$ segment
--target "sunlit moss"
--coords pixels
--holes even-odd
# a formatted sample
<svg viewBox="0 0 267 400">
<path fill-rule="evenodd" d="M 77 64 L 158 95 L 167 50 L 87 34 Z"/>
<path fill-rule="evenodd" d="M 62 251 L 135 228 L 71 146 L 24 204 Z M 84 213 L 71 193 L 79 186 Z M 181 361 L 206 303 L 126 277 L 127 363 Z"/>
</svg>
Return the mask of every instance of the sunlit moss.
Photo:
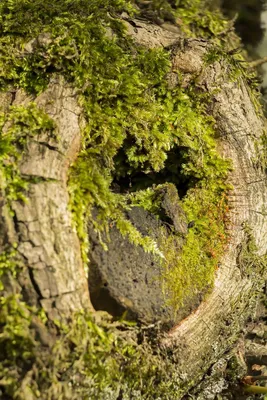
<svg viewBox="0 0 267 400">
<path fill-rule="evenodd" d="M 2 0 L 0 4 L 0 88 L 21 88 L 30 93 L 38 94 L 45 90 L 52 74 L 59 73 L 76 88 L 85 122 L 82 133 L 82 146 L 76 162 L 71 168 L 69 178 L 70 207 L 76 229 L 82 244 L 84 259 L 86 263 L 88 248 L 86 226 L 94 207 L 98 208 L 101 219 L 94 221 L 96 230 L 107 229 L 110 220 L 135 244 L 162 256 L 162 280 L 167 302 L 177 309 L 192 292 L 207 292 L 212 286 L 218 262 L 227 244 L 225 229 L 227 210 L 227 186 L 225 182 L 230 166 L 216 151 L 214 122 L 207 112 L 208 98 L 197 93 L 193 85 L 185 89 L 178 87 L 171 89 L 166 85 L 166 76 L 171 69 L 169 52 L 161 49 L 149 50 L 136 45 L 128 36 L 119 16 L 122 11 L 135 13 L 133 3 L 122 0 L 60 0 L 51 4 L 41 0 Z M 142 331 L 117 329 L 108 322 L 97 323 L 89 315 L 78 315 L 67 327 L 57 323 L 59 339 L 51 352 L 40 345 L 31 328 L 31 319 L 39 313 L 29 308 L 18 296 L 1 297 L 0 317 L 1 377 L 1 384 L 7 394 L 24 400 L 33 397 L 74 399 L 88 398 L 105 399 L 179 398 L 180 383 L 171 360 L 145 339 L 140 342 Z M 177 258 L 175 236 L 169 235 L 162 246 L 149 237 L 143 237 L 124 217 L 124 210 L 138 205 L 157 215 L 161 200 L 156 197 L 157 183 L 142 191 L 130 191 L 126 194 L 112 191 L 112 182 L 140 171 L 148 176 L 151 172 L 156 176 L 164 169 L 171 151 L 179 156 L 179 168 L 166 172 L 172 174 L 174 183 L 189 182 L 182 205 L 189 221 L 196 221 L 186 237 L 182 252 Z M 25 200 L 26 181 L 20 176 L 17 164 L 28 137 L 44 130 L 52 133 L 55 125 L 48 117 L 33 105 L 11 108 L 9 115 L 1 115 L 1 127 L 8 120 L 11 127 L 0 139 L 0 155 L 1 189 L 8 201 Z M 180 0 L 172 11 L 184 33 L 213 40 L 219 47 L 223 42 L 221 34 L 229 25 L 219 14 L 204 10 L 199 0 Z M 8 257 L 7 252 L 0 260 L 0 274 L 15 274 L 18 263 L 13 249 Z M 156 8 L 161 12 L 165 2 L 156 1 Z"/>
<path fill-rule="evenodd" d="M 176 311 L 187 301 L 193 299 L 199 292 L 203 297 L 212 290 L 216 272 L 221 258 L 226 250 L 228 239 L 225 229 L 227 221 L 227 213 L 228 209 L 227 200 L 227 196 L 225 192 L 221 197 L 211 189 L 201 189 L 197 188 L 191 190 L 183 201 L 182 205 L 189 221 L 192 221 L 192 227 L 190 227 L 181 251 L 177 251 L 177 238 L 174 236 L 166 236 L 163 230 L 161 241 L 165 261 L 162 265 L 162 280 L 166 303 Z"/>
<path fill-rule="evenodd" d="M 178 87 L 171 89 L 167 86 L 166 77 L 171 68 L 169 52 L 161 49 L 148 50 L 136 45 L 127 35 L 123 23 L 115 16 L 124 9 L 131 13 L 133 9 L 129 2 L 116 0 L 112 2 L 101 1 L 102 7 L 98 7 L 96 3 L 77 0 L 69 6 L 66 2 L 60 2 L 50 7 L 38 0 L 31 3 L 10 1 L 0 3 L 3 11 L 5 6 L 8 13 L 2 13 L 0 21 L 3 32 L 0 43 L 3 54 L 0 75 L 3 89 L 10 84 L 36 94 L 45 89 L 52 73 L 59 72 L 77 88 L 86 123 L 82 133 L 82 147 L 75 164 L 71 167 L 69 179 L 70 207 L 77 232 L 80 239 L 84 261 L 87 265 L 88 244 L 86 226 L 93 207 L 98 207 L 100 219 L 94 222 L 96 230 L 107 229 L 112 219 L 119 230 L 135 244 L 162 257 L 162 252 L 152 238 L 142 236 L 132 224 L 124 218 L 123 210 L 138 204 L 142 206 L 142 194 L 126 196 L 112 191 L 112 181 L 139 171 L 146 175 L 163 171 L 170 152 L 175 151 L 179 158 L 179 167 L 172 174 L 173 183 L 189 181 L 188 189 L 197 187 L 197 202 L 189 192 L 183 200 L 187 213 L 197 204 L 207 219 L 211 218 L 201 206 L 207 192 L 219 205 L 226 187 L 224 183 L 230 165 L 217 154 L 215 141 L 214 122 L 206 110 L 210 98 L 197 94 L 192 85 L 185 89 Z M 208 261 L 201 256 L 207 253 L 204 237 L 211 242 L 210 233 L 197 223 L 198 230 L 194 229 L 194 235 L 190 232 L 184 252 L 189 254 L 193 239 L 200 245 L 199 262 L 204 264 Z M 190 29 L 194 19 L 201 11 L 199 1 L 190 4 L 179 2 L 176 10 L 184 19 L 186 26 Z M 203 277 L 195 287 L 200 290 L 209 286 L 212 279 L 210 274 L 207 283 Z M 16 111 L 17 118 L 21 118 L 24 125 L 29 126 L 33 121 L 26 121 L 23 109 Z M 52 122 L 42 120 L 39 129 L 53 130 Z M 183 255 L 181 267 L 188 269 L 190 257 Z M 184 293 L 190 290 L 191 280 L 187 279 Z M 199 18 L 199 23 L 205 31 L 207 23 Z M 216 35 L 215 28 L 209 27 L 209 35 Z M 177 299 L 177 304 L 183 304 L 184 294 Z M 27 187 L 26 181 L 18 180 L 23 189 Z M 24 191 L 17 188 L 11 198 Z M 219 241 L 217 232 L 213 232 L 214 240 Z M 108 29 L 113 30 L 113 37 L 107 34 Z M 211 275 L 213 268 L 206 268 Z M 14 127 L 18 126 L 15 121 L 11 121 Z M 5 174 L 9 171 L 6 165 Z M 195 268 L 192 264 L 192 275 Z M 170 267 L 166 261 L 166 269 Z M 16 41 L 13 35 L 16 31 Z"/>
<path fill-rule="evenodd" d="M 11 106 L 7 113 L 1 113 L 1 122 L 0 153 L 0 189 L 5 198 L 8 208 L 13 200 L 20 200 L 25 201 L 26 199 L 25 193 L 28 187 L 28 183 L 26 179 L 21 176 L 18 166 L 19 161 L 22 156 L 29 139 L 43 132 L 49 132 L 50 135 L 53 135 L 55 130 L 55 124 L 46 114 L 33 103 L 30 103 L 26 106 Z"/>
</svg>

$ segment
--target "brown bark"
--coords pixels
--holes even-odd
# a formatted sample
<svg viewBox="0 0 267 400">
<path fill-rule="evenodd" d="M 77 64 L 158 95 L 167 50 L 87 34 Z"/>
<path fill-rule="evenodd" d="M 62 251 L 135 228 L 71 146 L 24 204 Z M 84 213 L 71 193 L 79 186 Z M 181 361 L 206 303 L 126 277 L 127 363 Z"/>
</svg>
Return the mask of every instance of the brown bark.
<svg viewBox="0 0 267 400">
<path fill-rule="evenodd" d="M 14 213 L 13 218 L 4 210 L 7 235 L 10 243 L 18 242 L 18 250 L 27 269 L 20 275 L 20 285 L 27 300 L 31 303 L 40 304 L 48 314 L 51 319 L 70 315 L 73 311 L 89 307 L 90 304 L 86 278 L 83 268 L 78 237 L 72 225 L 71 216 L 68 207 L 69 198 L 66 185 L 68 168 L 75 158 L 80 146 L 80 128 L 81 110 L 77 103 L 77 97 L 74 90 L 60 77 L 54 77 L 44 92 L 35 98 L 28 96 L 21 90 L 13 93 L 12 100 L 8 92 L 1 100 L 1 105 L 8 103 L 14 105 L 26 105 L 33 101 L 56 122 L 58 138 L 51 138 L 47 133 L 29 140 L 26 151 L 19 163 L 20 172 L 25 176 L 43 178 L 37 183 L 30 183 L 26 202 L 18 201 L 12 201 L 11 208 Z"/>
<path fill-rule="evenodd" d="M 209 367 L 213 363 L 222 355 L 237 338 L 255 302 L 257 292 L 261 287 L 266 279 L 266 272 L 260 271 L 252 264 L 255 271 L 248 275 L 243 273 L 239 258 L 240 249 L 244 243 L 246 234 L 244 228 L 244 223 L 250 227 L 258 250 L 258 255 L 265 255 L 267 248 L 267 239 L 266 235 L 267 225 L 266 212 L 267 184 L 265 171 L 259 159 L 262 149 L 260 143 L 265 127 L 265 122 L 262 116 L 256 110 L 252 100 L 250 89 L 242 78 L 236 79 L 231 77 L 229 67 L 225 61 L 218 61 L 209 66 L 204 63 L 205 55 L 213 48 L 210 44 L 202 40 L 185 39 L 169 35 L 163 46 L 167 46 L 172 49 L 172 72 L 168 78 L 171 86 L 177 84 L 178 78 L 177 71 L 183 72 L 183 85 L 187 86 L 190 81 L 194 80 L 197 88 L 203 92 L 210 93 L 212 99 L 210 112 L 216 121 L 218 136 L 218 148 L 221 155 L 226 158 L 232 160 L 233 169 L 229 176 L 229 183 L 233 186 L 229 198 L 230 209 L 228 226 L 230 241 L 218 271 L 213 292 L 201 306 L 184 320 L 168 334 L 162 345 L 174 348 L 178 362 L 178 372 L 184 377 L 185 383 L 197 381 Z M 149 47 L 156 47 L 163 44 L 159 39 L 159 27 L 152 28 L 148 25 L 143 24 L 140 28 L 136 25 L 134 33 L 130 30 L 136 40 L 142 44 L 149 43 Z M 166 33 L 161 34 L 165 38 Z"/>
<path fill-rule="evenodd" d="M 198 89 L 211 94 L 212 98 L 211 114 L 216 118 L 218 133 L 218 147 L 221 155 L 232 160 L 234 170 L 230 173 L 229 180 L 233 187 L 229 199 L 231 208 L 229 226 L 230 242 L 217 275 L 213 292 L 201 306 L 167 335 L 162 345 L 174 348 L 179 362 L 177 370 L 186 383 L 197 381 L 214 361 L 216 361 L 236 338 L 248 315 L 248 310 L 255 292 L 260 287 L 263 277 L 256 271 L 251 276 L 243 273 L 237 258 L 245 238 L 244 223 L 250 226 L 257 245 L 259 255 L 265 254 L 267 249 L 267 222 L 264 210 L 267 196 L 266 174 L 258 162 L 257 142 L 263 133 L 264 121 L 255 111 L 247 86 L 243 79 L 233 80 L 229 75 L 227 63 L 219 61 L 209 66 L 205 65 L 203 59 L 211 47 L 207 42 L 199 40 L 186 40 L 178 38 L 178 29 L 172 30 L 137 21 L 124 21 L 129 32 L 137 42 L 148 47 L 170 47 L 172 51 L 173 72 L 167 77 L 171 86 L 177 84 L 178 78 L 177 71 L 183 71 L 185 87 L 193 78 Z M 28 268 L 28 273 L 25 277 L 24 290 L 42 306 L 51 318 L 69 315 L 72 311 L 90 306 L 86 279 L 81 260 L 78 237 L 72 226 L 70 213 L 68 209 L 68 195 L 66 186 L 67 168 L 74 159 L 79 147 L 81 111 L 77 103 L 75 92 L 60 78 L 54 78 L 45 92 L 34 99 L 27 96 L 21 91 L 16 92 L 12 104 L 27 104 L 32 100 L 54 119 L 58 127 L 58 142 L 45 136 L 29 142 L 27 151 L 20 164 L 20 170 L 24 175 L 35 176 L 53 180 L 30 184 L 27 203 L 13 202 L 12 207 L 15 214 L 13 220 L 4 212 L 5 225 L 9 242 L 19 242 L 18 250 Z M 10 98 L 8 94 L 0 100 L 3 105 Z"/>
</svg>

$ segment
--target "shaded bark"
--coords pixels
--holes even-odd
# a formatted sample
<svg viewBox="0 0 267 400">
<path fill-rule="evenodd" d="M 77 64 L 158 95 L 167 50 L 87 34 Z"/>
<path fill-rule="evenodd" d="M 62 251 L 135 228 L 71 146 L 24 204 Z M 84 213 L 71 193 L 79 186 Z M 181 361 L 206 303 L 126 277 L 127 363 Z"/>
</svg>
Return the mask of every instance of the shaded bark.
<svg viewBox="0 0 267 400">
<path fill-rule="evenodd" d="M 177 370 L 186 388 L 200 379 L 203 374 L 233 343 L 245 322 L 255 301 L 255 294 L 261 287 L 264 278 L 262 270 L 244 271 L 239 257 L 240 251 L 246 239 L 244 224 L 249 225 L 258 248 L 258 255 L 266 254 L 267 247 L 265 207 L 267 197 L 267 189 L 265 172 L 258 161 L 258 144 L 264 129 L 264 121 L 257 113 L 244 80 L 231 78 L 226 61 L 218 61 L 208 67 L 203 60 L 212 47 L 204 40 L 186 40 L 178 36 L 178 29 L 168 29 L 125 17 L 125 22 L 129 33 L 138 43 L 147 47 L 167 47 L 171 49 L 172 73 L 167 77 L 170 87 L 178 83 L 178 71 L 183 71 L 183 86 L 194 80 L 198 90 L 211 94 L 212 99 L 210 113 L 216 118 L 218 135 L 218 148 L 222 156 L 232 160 L 233 170 L 229 176 L 229 182 L 233 187 L 229 198 L 230 212 L 228 225 L 230 241 L 218 271 L 213 292 L 199 308 L 168 333 L 160 345 L 174 349 L 178 361 Z M 23 175 L 44 178 L 38 183 L 30 183 L 27 203 L 15 201 L 11 206 L 15 214 L 12 218 L 2 209 L 4 231 L 10 243 L 16 241 L 27 270 L 20 280 L 20 285 L 30 301 L 41 305 L 51 319 L 70 315 L 73 311 L 90 307 L 86 278 L 82 265 L 78 237 L 71 224 L 66 183 L 68 168 L 78 151 L 80 143 L 81 110 L 77 103 L 75 91 L 60 78 L 54 78 L 45 92 L 35 98 L 28 97 L 20 90 L 11 96 L 8 92 L 1 100 L 2 105 L 26 105 L 32 100 L 53 118 L 58 127 L 58 141 L 45 136 L 29 141 L 27 150 L 18 167 Z"/>
<path fill-rule="evenodd" d="M 230 241 L 218 271 L 213 292 L 201 305 L 198 309 L 170 331 L 161 345 L 174 348 L 178 363 L 178 370 L 185 383 L 197 381 L 209 367 L 213 363 L 234 343 L 257 301 L 257 295 L 264 283 L 267 273 L 251 261 L 251 271 L 244 271 L 239 254 L 247 239 L 245 225 L 249 226 L 257 247 L 258 256 L 266 255 L 267 245 L 266 231 L 267 225 L 265 206 L 267 197 L 266 173 L 260 159 L 262 153 L 261 140 L 265 127 L 265 122 L 260 112 L 256 110 L 251 92 L 244 79 L 232 77 L 227 62 L 222 60 L 209 65 L 203 60 L 213 46 L 206 41 L 190 39 L 186 40 L 168 31 L 167 38 L 165 28 L 137 22 L 132 29 L 132 23 L 127 23 L 129 32 L 137 42 L 151 48 L 162 46 L 172 50 L 172 73 L 168 76 L 169 85 L 173 87 L 178 84 L 179 78 L 177 72 L 183 72 L 183 84 L 184 88 L 193 80 L 198 90 L 211 95 L 211 105 L 210 112 L 216 121 L 218 136 L 218 150 L 223 157 L 231 160 L 233 169 L 229 175 L 229 184 L 233 187 L 228 198 L 230 209 L 228 227 Z M 160 30 L 164 39 L 160 39 Z"/>
</svg>

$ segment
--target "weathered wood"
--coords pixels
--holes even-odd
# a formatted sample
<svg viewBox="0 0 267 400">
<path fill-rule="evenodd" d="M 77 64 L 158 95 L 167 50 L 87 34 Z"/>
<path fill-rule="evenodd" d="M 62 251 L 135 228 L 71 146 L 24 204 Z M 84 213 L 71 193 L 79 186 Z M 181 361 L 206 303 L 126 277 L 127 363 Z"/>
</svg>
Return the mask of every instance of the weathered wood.
<svg viewBox="0 0 267 400">
<path fill-rule="evenodd" d="M 230 242 L 223 258 L 216 278 L 214 290 L 207 300 L 191 315 L 177 327 L 173 329 L 166 340 L 165 345 L 177 345 L 177 356 L 180 361 L 179 368 L 182 372 L 187 373 L 187 379 L 192 380 L 202 372 L 224 352 L 235 339 L 248 315 L 248 308 L 255 293 L 259 287 L 262 276 L 260 270 L 247 275 L 242 273 L 242 269 L 238 262 L 238 255 L 240 247 L 245 239 L 244 223 L 250 227 L 257 246 L 259 255 L 265 255 L 267 248 L 267 220 L 265 212 L 267 195 L 266 176 L 259 160 L 259 153 L 260 139 L 264 129 L 264 119 L 258 115 L 251 99 L 248 88 L 242 79 L 234 79 L 229 76 L 226 63 L 221 60 L 207 67 L 202 59 L 209 50 L 209 46 L 197 40 L 186 42 L 184 49 L 177 51 L 174 57 L 173 64 L 175 68 L 197 79 L 197 85 L 201 90 L 211 93 L 212 99 L 211 113 L 216 120 L 219 137 L 218 142 L 218 148 L 222 156 L 232 161 L 233 170 L 229 175 L 229 182 L 232 186 L 228 201 L 230 206 L 229 219 L 229 232 Z"/>
<path fill-rule="evenodd" d="M 181 39 L 178 32 L 136 20 L 125 22 L 129 32 L 137 42 L 150 48 L 157 47 L 170 47 L 172 51 L 173 72 L 167 77 L 170 85 L 176 85 L 178 81 L 177 71 L 183 71 L 183 85 L 186 86 L 192 79 L 201 91 L 210 93 L 212 99 L 210 112 L 217 121 L 218 141 L 218 148 L 222 156 L 232 160 L 233 170 L 229 176 L 229 182 L 233 187 L 229 197 L 229 230 L 230 242 L 218 270 L 213 292 L 198 309 L 169 333 L 160 345 L 174 348 L 178 360 L 177 371 L 185 385 L 186 390 L 204 374 L 212 363 L 217 360 L 236 338 L 248 315 L 248 310 L 255 292 L 259 288 L 263 277 L 255 270 L 252 276 L 243 272 L 238 262 L 239 249 L 245 238 L 244 223 L 249 224 L 258 247 L 259 255 L 265 254 L 267 249 L 267 222 L 265 208 L 267 197 L 267 189 L 265 173 L 258 161 L 257 145 L 264 128 L 264 122 L 261 116 L 257 114 L 248 90 L 242 78 L 235 80 L 229 74 L 227 63 L 222 60 L 208 66 L 204 61 L 205 56 L 210 49 L 210 45 L 206 41 Z M 67 168 L 74 159 L 79 146 L 80 136 L 79 122 L 81 111 L 77 103 L 75 92 L 60 78 L 55 78 L 44 93 L 35 98 L 28 97 L 21 91 L 16 92 L 12 104 L 17 105 L 26 105 L 32 100 L 53 118 L 57 125 L 59 140 L 52 139 L 45 135 L 29 141 L 27 150 L 20 163 L 20 171 L 25 175 L 44 178 L 42 182 L 30 184 L 27 203 L 13 202 L 12 207 L 15 215 L 7 230 L 9 240 L 19 242 L 18 250 L 24 260 L 29 272 L 29 280 L 27 288 L 35 292 L 37 299 L 51 318 L 69 314 L 74 310 L 90 306 L 89 298 L 85 274 L 82 267 L 78 237 L 72 226 L 70 213 L 68 209 L 68 195 L 66 185 Z"/>
<path fill-rule="evenodd" d="M 78 237 L 72 225 L 71 216 L 68 206 L 69 198 L 66 185 L 68 168 L 75 158 L 80 146 L 80 128 L 81 110 L 77 103 L 77 97 L 74 90 L 61 77 L 54 77 L 45 91 L 35 98 L 26 95 L 21 89 L 14 93 L 12 106 L 25 106 L 34 101 L 37 106 L 44 111 L 55 121 L 57 129 L 57 138 L 45 133 L 33 138 L 28 141 L 26 150 L 19 164 L 19 169 L 22 175 L 30 177 L 37 177 L 39 181 L 29 184 L 26 202 L 13 201 L 11 205 L 14 214 L 13 218 L 7 216 L 6 222 L 9 218 L 9 242 L 18 242 L 18 250 L 27 268 L 25 273 L 28 277 L 23 274 L 20 278 L 21 286 L 27 285 L 23 292 L 31 292 L 31 296 L 27 296 L 30 302 L 38 301 L 51 318 L 66 317 L 73 311 L 89 307 L 90 304 L 86 278 L 82 263 Z M 8 98 L 3 96 L 2 104 Z"/>
<path fill-rule="evenodd" d="M 260 256 L 266 254 L 267 248 L 267 220 L 266 216 L 267 186 L 266 174 L 259 159 L 260 155 L 260 140 L 265 128 L 265 122 L 260 112 L 255 109 L 250 90 L 247 86 L 244 79 L 231 77 L 228 63 L 222 60 L 209 65 L 205 64 L 205 57 L 213 46 L 204 40 L 184 39 L 174 34 L 167 45 L 172 51 L 172 72 L 168 78 L 170 86 L 175 86 L 178 82 L 178 72 L 182 72 L 183 80 L 182 84 L 185 88 L 193 79 L 198 89 L 205 93 L 209 93 L 211 97 L 211 104 L 210 113 L 215 118 L 218 135 L 218 150 L 223 157 L 232 161 L 233 169 L 229 175 L 229 183 L 233 188 L 230 192 L 228 201 L 230 206 L 228 228 L 230 241 L 218 270 L 213 291 L 206 301 L 202 303 L 198 309 L 169 332 L 161 345 L 173 348 L 178 361 L 177 369 L 186 388 L 199 380 L 207 370 L 230 346 L 237 338 L 249 314 L 249 307 L 255 303 L 256 294 L 267 276 L 258 270 L 248 274 L 243 274 L 242 269 L 238 262 L 238 256 L 245 239 L 244 223 L 250 227 Z M 162 36 L 165 37 L 164 28 L 154 27 L 154 31 L 148 23 L 145 35 L 143 23 L 140 34 L 137 26 L 133 35 L 134 39 L 144 45 L 143 35 L 150 47 L 160 46 L 159 34 L 158 30 L 162 29 Z"/>
</svg>

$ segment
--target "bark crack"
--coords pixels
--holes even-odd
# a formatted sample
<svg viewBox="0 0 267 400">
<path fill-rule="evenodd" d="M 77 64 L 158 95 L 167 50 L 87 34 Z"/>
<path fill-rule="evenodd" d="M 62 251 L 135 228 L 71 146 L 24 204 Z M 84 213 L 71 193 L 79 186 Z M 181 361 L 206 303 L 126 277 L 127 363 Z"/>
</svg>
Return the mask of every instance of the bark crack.
<svg viewBox="0 0 267 400">
<path fill-rule="evenodd" d="M 28 273 L 29 271 L 29 276 L 33 287 L 38 296 L 38 300 L 44 299 L 43 298 L 43 296 L 42 296 L 40 288 L 36 281 L 34 277 L 34 270 L 31 268 L 29 268 Z"/>
<path fill-rule="evenodd" d="M 51 145 L 49 143 L 42 141 L 34 141 L 34 142 L 39 144 L 49 149 L 50 150 L 54 151 L 60 154 L 60 155 L 64 155 L 64 153 L 58 149 L 58 147 Z"/>
</svg>

